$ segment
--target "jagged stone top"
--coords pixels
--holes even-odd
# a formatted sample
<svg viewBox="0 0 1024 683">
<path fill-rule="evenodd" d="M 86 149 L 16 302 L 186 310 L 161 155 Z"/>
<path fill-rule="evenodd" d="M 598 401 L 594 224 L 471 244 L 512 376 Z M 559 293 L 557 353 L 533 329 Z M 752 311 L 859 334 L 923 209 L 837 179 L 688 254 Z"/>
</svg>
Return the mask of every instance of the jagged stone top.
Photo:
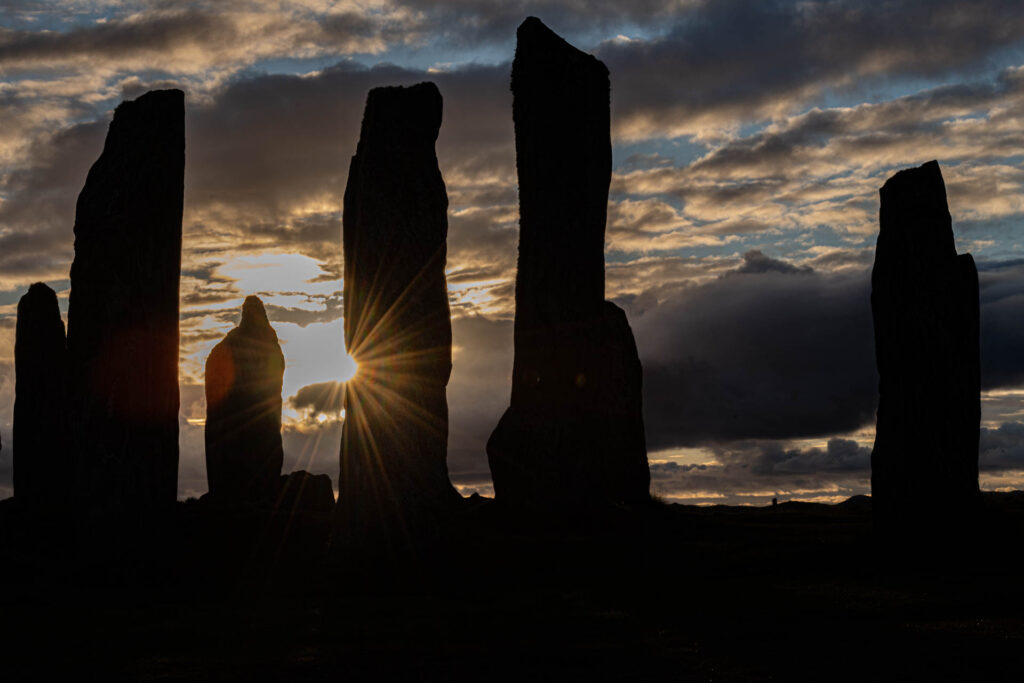
<svg viewBox="0 0 1024 683">
<path fill-rule="evenodd" d="M 395 146 L 402 148 L 429 146 L 432 152 L 442 121 L 443 99 L 435 83 L 427 81 L 411 86 L 391 86 L 374 88 L 368 93 L 357 151 L 357 155 L 379 146 Z"/>
<path fill-rule="evenodd" d="M 940 262 L 957 256 L 943 178 L 938 162 L 934 160 L 917 167 L 901 170 L 889 178 L 880 190 L 880 222 L 879 245 L 881 251 L 893 249 L 902 254 L 903 259 L 913 257 L 924 263 Z"/>
<path fill-rule="evenodd" d="M 517 90 L 525 84 L 519 82 L 518 75 L 538 69 L 545 73 L 544 81 L 550 81 L 568 77 L 601 80 L 608 83 L 609 75 L 607 67 L 595 57 L 573 46 L 545 25 L 539 18 L 531 16 L 524 20 L 517 30 L 517 43 L 512 72 L 512 89 Z"/>
<path fill-rule="evenodd" d="M 270 323 L 263 303 L 259 297 L 254 295 L 250 295 L 244 300 L 241 319 L 238 328 L 239 332 L 250 337 L 258 337 L 277 342 L 277 335 Z"/>
</svg>

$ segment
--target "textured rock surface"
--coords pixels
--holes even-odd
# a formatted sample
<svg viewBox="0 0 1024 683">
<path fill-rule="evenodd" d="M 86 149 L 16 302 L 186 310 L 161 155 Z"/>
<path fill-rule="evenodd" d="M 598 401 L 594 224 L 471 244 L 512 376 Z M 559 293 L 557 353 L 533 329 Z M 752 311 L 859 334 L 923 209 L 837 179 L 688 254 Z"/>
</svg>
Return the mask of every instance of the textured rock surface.
<svg viewBox="0 0 1024 683">
<path fill-rule="evenodd" d="M 401 543 L 400 536 L 458 497 L 447 476 L 448 411 L 445 389 L 451 372 L 451 324 L 445 276 L 448 199 L 434 149 L 442 117 L 442 98 L 432 82 L 408 87 L 376 88 L 368 94 L 357 151 L 350 164 L 343 215 L 345 331 L 346 347 L 358 364 L 358 374 L 346 384 L 338 506 L 338 530 L 344 536 L 376 535 L 379 541 Z"/>
<path fill-rule="evenodd" d="M 649 477 L 641 408 L 642 371 L 632 333 L 622 310 L 604 299 L 604 236 L 611 165 L 608 71 L 599 60 L 572 47 L 533 17 L 520 25 L 512 81 L 520 207 L 520 239 L 516 290 L 515 353 L 511 405 L 488 442 L 487 450 L 498 500 L 534 506 L 643 502 L 648 498 Z"/>
<path fill-rule="evenodd" d="M 332 512 L 335 504 L 335 500 L 330 478 L 327 474 L 315 475 L 302 470 L 280 476 L 280 487 L 277 502 L 277 508 L 287 513 L 296 511 L 322 513 L 328 514 Z"/>
<path fill-rule="evenodd" d="M 175 501 L 177 488 L 179 392 L 178 388 L 179 292 L 184 165 L 184 96 L 180 90 L 154 91 L 117 106 L 102 153 L 90 170 L 76 207 L 74 262 L 72 266 L 68 334 L 76 487 L 91 503 L 114 512 L 170 506 Z"/>
<path fill-rule="evenodd" d="M 207 408 L 205 435 L 207 473 L 211 497 L 220 502 L 238 501 L 271 502 L 277 497 L 283 460 L 281 426 L 284 359 L 276 334 L 269 322 L 264 306 L 257 296 L 248 296 L 243 304 L 241 320 L 211 352 L 206 362 L 205 385 Z"/>
<path fill-rule="evenodd" d="M 60 314 L 56 293 L 44 283 L 34 283 L 18 303 L 15 350 L 15 365 L 16 379 L 13 432 L 16 447 L 13 476 L 14 489 L 20 505 L 28 509 L 54 510 L 66 504 L 69 493 L 71 459 L 67 449 L 67 358 L 65 328 Z"/>
<path fill-rule="evenodd" d="M 960 514 L 978 503 L 978 451 L 980 416 L 978 275 L 971 255 L 956 253 L 943 180 L 938 164 L 934 162 L 898 172 L 881 187 L 880 229 L 872 275 L 872 300 L 877 364 L 881 381 L 875 445 L 872 455 L 872 494 L 876 519 L 882 524 L 911 520 L 915 515 Z"/>
</svg>

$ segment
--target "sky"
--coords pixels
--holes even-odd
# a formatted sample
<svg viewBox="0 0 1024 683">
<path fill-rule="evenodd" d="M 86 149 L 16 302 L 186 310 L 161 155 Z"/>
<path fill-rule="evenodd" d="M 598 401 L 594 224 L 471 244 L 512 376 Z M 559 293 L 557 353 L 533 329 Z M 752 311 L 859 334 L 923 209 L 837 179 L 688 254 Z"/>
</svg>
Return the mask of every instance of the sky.
<svg viewBox="0 0 1024 683">
<path fill-rule="evenodd" d="M 460 491 L 491 494 L 484 444 L 509 401 L 518 211 L 509 79 L 517 25 L 530 14 L 610 67 L 613 169 L 606 238 L 607 297 L 626 309 L 644 367 L 644 412 L 654 492 L 670 502 L 764 504 L 771 498 L 833 502 L 868 491 L 877 393 L 869 293 L 878 211 L 878 189 L 894 171 L 937 158 L 945 176 L 957 248 L 975 255 L 980 277 L 982 372 L 981 485 L 988 490 L 1024 487 L 1024 13 L 1016 0 L 874 2 L 869 0 L 562 0 L 355 0 L 3 1 L 0 10 L 0 498 L 11 494 L 16 302 L 35 281 L 55 288 L 66 318 L 75 200 L 101 147 L 114 106 L 154 88 L 179 87 L 186 92 L 186 156 L 181 295 L 181 391 L 179 497 L 205 492 L 203 364 L 211 348 L 237 322 L 245 295 L 261 296 L 285 351 L 284 470 L 305 469 L 337 477 L 341 409 L 330 384 L 352 373 L 342 334 L 341 200 L 368 89 L 434 80 L 445 100 L 437 153 L 450 200 L 447 277 L 453 316 L 454 366 L 450 387 L 449 470 Z"/>
</svg>

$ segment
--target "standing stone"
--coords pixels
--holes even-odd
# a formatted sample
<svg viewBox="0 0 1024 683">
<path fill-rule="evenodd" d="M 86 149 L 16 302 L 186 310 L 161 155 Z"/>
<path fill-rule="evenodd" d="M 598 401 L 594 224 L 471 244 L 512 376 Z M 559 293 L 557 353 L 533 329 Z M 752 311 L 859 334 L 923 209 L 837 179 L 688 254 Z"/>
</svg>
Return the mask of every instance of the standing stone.
<svg viewBox="0 0 1024 683">
<path fill-rule="evenodd" d="M 101 155 L 91 168 L 76 207 L 74 262 L 72 266 L 68 327 L 68 346 L 76 487 L 95 509 L 128 521 L 135 511 L 170 507 L 176 499 L 178 454 L 178 377 L 179 305 L 184 165 L 184 94 L 178 90 L 153 91 L 117 106 Z"/>
<path fill-rule="evenodd" d="M 434 83 L 423 83 L 410 87 L 375 88 L 368 93 L 357 151 L 352 159 L 344 199 L 343 217 L 345 334 L 346 348 L 359 365 L 357 374 L 345 387 L 338 507 L 338 534 L 355 542 L 372 537 L 374 543 L 402 545 L 415 528 L 427 525 L 458 496 L 447 476 L 448 414 L 446 388 L 451 370 L 451 324 L 445 274 L 448 200 L 434 149 L 442 118 L 442 98 Z"/>
<path fill-rule="evenodd" d="M 979 503 L 978 462 L 980 415 L 979 342 L 979 295 L 977 271 L 970 253 L 957 256 L 943 179 L 937 162 L 931 161 L 917 168 L 903 170 L 890 177 L 881 189 L 880 229 L 872 275 L 872 302 L 877 365 L 880 377 L 876 435 L 872 459 L 872 495 L 876 521 L 883 530 L 938 518 L 965 517 Z"/>
<path fill-rule="evenodd" d="M 612 159 L 611 155 L 608 70 L 599 60 L 571 46 L 532 16 L 519 27 L 512 73 L 513 106 L 520 202 L 520 241 L 516 286 L 515 347 L 511 404 L 486 445 L 498 500 L 540 508 L 558 504 L 642 503 L 648 499 L 649 477 L 641 405 L 642 370 L 633 336 L 623 311 L 604 299 L 604 237 Z"/>
<path fill-rule="evenodd" d="M 272 502 L 278 493 L 283 462 L 283 450 L 281 433 L 283 376 L 285 363 L 276 333 L 270 324 L 263 304 L 257 296 L 248 296 L 243 303 L 241 322 L 214 347 L 207 360 L 205 370 L 205 388 L 207 407 L 205 434 L 207 475 L 211 497 L 218 502 Z"/>
<path fill-rule="evenodd" d="M 65 332 L 55 291 L 42 282 L 33 284 L 19 302 L 17 312 L 15 351 L 15 366 L 16 380 L 13 430 L 16 449 L 13 476 L 14 492 L 20 505 L 36 512 L 56 512 L 66 504 L 69 493 L 71 459 L 67 449 L 67 356 Z"/>
</svg>

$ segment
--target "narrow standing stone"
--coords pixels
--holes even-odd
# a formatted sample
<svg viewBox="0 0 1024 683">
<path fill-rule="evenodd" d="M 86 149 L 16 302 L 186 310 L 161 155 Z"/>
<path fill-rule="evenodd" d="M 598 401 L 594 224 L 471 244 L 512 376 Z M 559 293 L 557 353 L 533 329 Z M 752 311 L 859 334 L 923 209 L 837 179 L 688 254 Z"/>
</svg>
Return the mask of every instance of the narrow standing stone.
<svg viewBox="0 0 1024 683">
<path fill-rule="evenodd" d="M 55 291 L 42 282 L 33 284 L 19 302 L 17 312 L 15 351 L 16 382 L 13 426 L 15 449 L 13 480 L 15 495 L 19 505 L 35 513 L 56 512 L 68 503 L 71 463 L 67 440 L 67 357 L 65 331 Z"/>
<path fill-rule="evenodd" d="M 244 301 L 241 320 L 210 353 L 205 367 L 205 389 L 207 405 L 205 436 L 207 475 L 211 497 L 219 502 L 273 502 L 277 497 L 283 463 L 283 452 L 281 430 L 284 357 L 261 300 L 255 296 L 248 296 Z"/>
<path fill-rule="evenodd" d="M 368 95 L 356 155 L 352 158 L 344 200 L 343 218 L 345 330 L 346 347 L 358 364 L 358 374 L 346 384 L 338 506 L 338 534 L 357 542 L 400 545 L 458 497 L 447 476 L 448 413 L 446 387 L 451 371 L 451 323 L 445 275 L 448 200 L 434 149 L 442 117 L 442 98 L 434 83 L 423 83 L 410 87 L 375 88 Z"/>
<path fill-rule="evenodd" d="M 488 442 L 487 449 L 497 498 L 514 504 L 538 507 L 585 504 L 640 503 L 648 499 L 649 477 L 641 405 L 642 370 L 631 330 L 622 309 L 604 300 L 604 238 L 611 169 L 611 156 L 608 70 L 601 62 L 571 46 L 532 16 L 518 28 L 512 83 L 520 206 L 520 241 L 516 286 L 515 349 L 511 405 Z"/>
<path fill-rule="evenodd" d="M 179 303 L 184 167 L 184 94 L 178 90 L 153 91 L 117 107 L 101 154 L 90 170 L 76 207 L 75 256 L 71 271 L 68 335 L 76 487 L 94 508 L 126 521 L 137 511 L 171 506 L 176 498 L 178 453 L 178 379 Z"/>
<path fill-rule="evenodd" d="M 881 188 L 880 230 L 872 275 L 872 305 L 880 392 L 875 443 L 872 458 L 872 494 L 876 523 L 891 530 L 921 521 L 962 517 L 979 503 L 978 460 L 980 413 L 979 330 L 979 296 L 977 271 L 970 253 L 957 256 L 943 181 L 938 163 L 934 161 L 896 173 Z"/>
</svg>

